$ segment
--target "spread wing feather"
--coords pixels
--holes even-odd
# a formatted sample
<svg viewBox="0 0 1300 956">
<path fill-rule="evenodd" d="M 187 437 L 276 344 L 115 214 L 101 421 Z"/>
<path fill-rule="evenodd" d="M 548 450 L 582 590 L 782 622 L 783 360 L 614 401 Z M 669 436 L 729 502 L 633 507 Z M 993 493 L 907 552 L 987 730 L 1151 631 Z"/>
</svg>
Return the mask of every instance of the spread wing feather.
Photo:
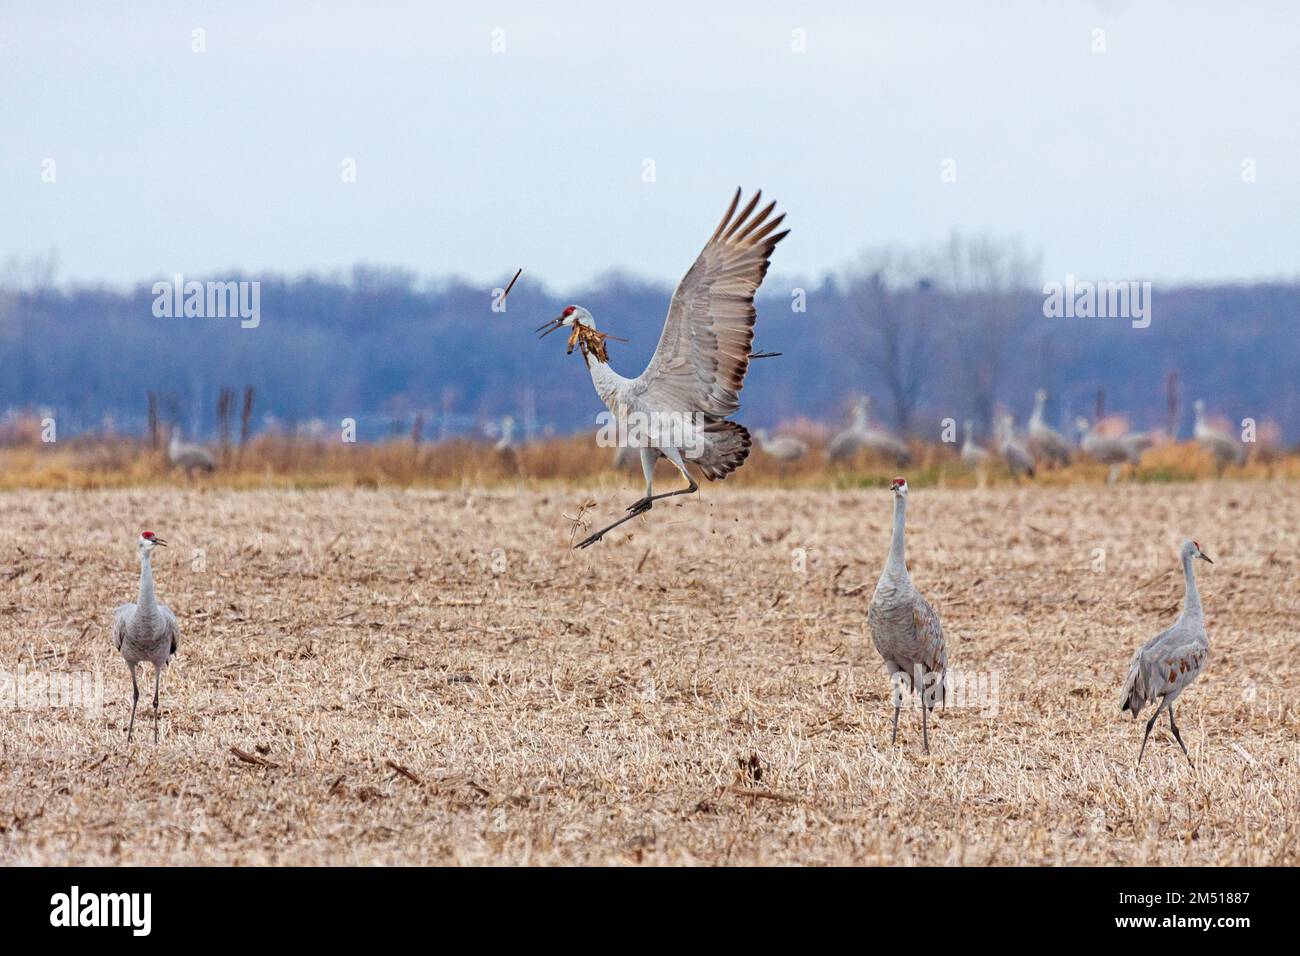
<svg viewBox="0 0 1300 956">
<path fill-rule="evenodd" d="M 749 364 L 755 318 L 753 298 L 767 271 L 773 249 L 789 232 L 775 232 L 785 215 L 769 218 L 776 205 L 774 201 L 756 212 L 761 190 L 737 213 L 741 195 L 739 188 L 720 224 L 674 292 L 659 344 L 645 372 L 633 382 L 632 393 L 646 398 L 653 408 L 688 413 L 700 412 L 712 418 L 723 418 L 739 410 L 739 395 Z"/>
</svg>

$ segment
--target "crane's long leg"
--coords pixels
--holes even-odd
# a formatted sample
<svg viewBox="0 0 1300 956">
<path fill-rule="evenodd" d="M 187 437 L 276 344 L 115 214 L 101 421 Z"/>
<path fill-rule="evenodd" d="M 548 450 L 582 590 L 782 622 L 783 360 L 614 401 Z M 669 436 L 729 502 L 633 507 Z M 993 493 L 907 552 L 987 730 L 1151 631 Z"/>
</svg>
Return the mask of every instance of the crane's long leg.
<svg viewBox="0 0 1300 956">
<path fill-rule="evenodd" d="M 924 750 L 927 755 L 929 754 L 928 737 L 928 726 L 927 722 L 928 712 L 928 706 L 923 692 L 920 697 L 920 702 L 922 707 L 923 729 L 923 740 Z"/>
<path fill-rule="evenodd" d="M 1168 709 L 1171 728 L 1176 739 L 1182 749 L 1190 764 L 1192 764 L 1187 748 L 1182 740 L 1178 729 L 1174 721 L 1174 709 L 1172 705 Z"/>
<path fill-rule="evenodd" d="M 901 698 L 895 695 L 895 710 L 893 720 L 893 730 L 891 738 L 891 746 L 896 744 L 899 714 L 901 707 Z"/>
<path fill-rule="evenodd" d="M 640 448 L 642 466 L 646 479 L 646 495 L 627 509 L 629 514 L 594 533 L 575 546 L 575 549 L 583 549 L 601 540 L 606 533 L 633 518 L 651 509 L 654 501 L 673 496 L 692 493 L 698 490 L 698 485 L 687 471 L 679 451 L 673 448 L 664 449 Z M 660 455 L 668 459 L 681 473 L 688 482 L 687 488 L 656 495 L 652 493 L 653 470 L 655 462 Z"/>
<path fill-rule="evenodd" d="M 1160 713 L 1164 708 L 1164 703 L 1162 698 L 1161 706 L 1157 707 L 1151 719 L 1147 723 L 1139 756 L 1138 765 L 1140 766 L 1149 735 Z"/>
<path fill-rule="evenodd" d="M 154 714 L 154 743 L 158 744 L 159 718 L 159 693 L 161 670 L 160 666 L 155 665 L 155 691 L 152 702 Z"/>
<path fill-rule="evenodd" d="M 136 665 L 132 664 L 128 664 L 131 675 L 133 688 L 131 715 L 128 730 L 128 744 L 132 739 L 134 722 L 139 695 L 138 682 L 137 683 Z"/>
<path fill-rule="evenodd" d="M 669 447 L 664 449 L 642 449 L 643 470 L 646 466 L 647 450 L 651 453 L 649 468 L 646 472 L 647 482 L 647 495 L 635 503 L 627 510 L 642 513 L 650 508 L 654 501 L 678 495 L 694 493 L 700 487 L 687 470 L 679 449 Z M 652 479 L 654 463 L 660 455 L 670 461 L 688 483 L 688 487 L 669 492 L 657 494 L 652 494 Z"/>
</svg>

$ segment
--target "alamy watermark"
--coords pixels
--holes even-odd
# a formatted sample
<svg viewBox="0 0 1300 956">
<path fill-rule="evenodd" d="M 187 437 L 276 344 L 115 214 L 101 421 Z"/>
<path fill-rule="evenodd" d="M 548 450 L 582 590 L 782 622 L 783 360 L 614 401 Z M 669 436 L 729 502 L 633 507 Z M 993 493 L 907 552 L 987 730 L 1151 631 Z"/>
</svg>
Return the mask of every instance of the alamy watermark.
<svg viewBox="0 0 1300 956">
<path fill-rule="evenodd" d="M 607 411 L 598 415 L 597 446 L 609 448 L 635 447 L 676 448 L 688 459 L 697 458 L 704 450 L 705 417 L 700 413 L 664 412 L 630 412 L 621 417 Z"/>
<path fill-rule="evenodd" d="M 1144 329 L 1150 325 L 1152 317 L 1151 281 L 1105 281 L 1077 280 L 1073 274 L 1067 274 L 1064 282 L 1050 281 L 1043 286 L 1043 315 L 1048 318 L 1108 318 L 1129 319 L 1133 328 Z"/>
<path fill-rule="evenodd" d="M 103 675 L 101 671 L 89 672 L 47 672 L 39 670 L 28 671 L 26 664 L 20 663 L 15 674 L 0 667 L 0 711 L 37 711 L 55 709 L 81 709 L 86 716 L 97 717 L 102 714 L 104 694 Z"/>
<path fill-rule="evenodd" d="M 979 717 L 992 718 L 999 713 L 1000 671 L 985 672 L 950 669 L 943 672 L 927 671 L 919 665 L 915 675 L 900 670 L 891 676 L 892 694 L 891 703 L 901 707 L 913 696 L 913 687 L 918 688 L 917 703 L 924 703 L 928 710 L 940 705 L 946 708 L 966 708 L 978 710 Z"/>
<path fill-rule="evenodd" d="M 185 281 L 183 274 L 175 274 L 172 281 L 159 281 L 154 283 L 151 290 L 154 297 L 152 313 L 157 318 L 186 317 L 211 318 L 239 317 L 241 328 L 257 328 L 260 324 L 260 281 Z"/>
</svg>

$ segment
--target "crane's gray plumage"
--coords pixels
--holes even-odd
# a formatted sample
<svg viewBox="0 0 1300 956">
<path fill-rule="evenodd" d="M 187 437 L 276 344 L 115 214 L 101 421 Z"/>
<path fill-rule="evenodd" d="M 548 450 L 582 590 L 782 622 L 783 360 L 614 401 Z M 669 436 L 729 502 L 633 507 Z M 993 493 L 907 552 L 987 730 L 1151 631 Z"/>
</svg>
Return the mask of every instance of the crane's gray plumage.
<svg viewBox="0 0 1300 956">
<path fill-rule="evenodd" d="M 154 741 L 158 740 L 158 711 L 161 673 L 179 647 L 179 627 L 175 614 L 165 605 L 157 602 L 150 557 L 153 548 L 167 544 L 152 532 L 144 531 L 138 539 L 138 550 L 141 567 L 140 589 L 137 603 L 121 605 L 115 609 L 111 635 L 113 645 L 122 655 L 131 673 L 133 688 L 132 708 L 127 741 L 131 741 L 138 696 L 137 667 L 142 661 L 153 664 L 155 671 L 155 690 L 152 704 L 155 718 Z"/>
<path fill-rule="evenodd" d="M 827 459 L 833 463 L 845 463 L 851 461 L 864 446 L 864 435 L 867 430 L 866 399 L 860 399 L 853 405 L 851 422 L 849 426 L 836 434 L 827 447 Z"/>
<path fill-rule="evenodd" d="M 170 436 L 168 448 L 168 456 L 170 463 L 174 466 L 183 468 L 190 477 L 195 470 L 210 472 L 215 470 L 216 464 L 211 454 L 202 446 L 182 441 L 179 427 L 173 426 Z"/>
<path fill-rule="evenodd" d="M 989 457 L 989 452 L 975 443 L 973 438 L 974 426 L 972 420 L 966 420 L 963 425 L 963 444 L 961 450 L 961 458 L 968 467 L 975 468 L 982 467 L 987 461 Z"/>
<path fill-rule="evenodd" d="M 912 583 L 905 561 L 905 523 L 908 489 L 905 479 L 895 478 L 891 485 L 894 498 L 894 517 L 891 544 L 887 560 L 868 608 L 868 621 L 874 644 L 883 659 L 894 690 L 895 708 L 892 743 L 896 741 L 898 716 L 904 688 L 921 694 L 924 746 L 928 754 L 928 711 L 944 698 L 946 682 L 946 651 L 939 616 Z"/>
<path fill-rule="evenodd" d="M 789 230 L 777 231 L 785 214 L 771 218 L 775 202 L 756 211 L 761 191 L 737 212 L 742 192 L 738 189 L 718 226 L 674 292 L 656 351 L 641 376 L 628 380 L 608 367 L 604 346 L 605 334 L 597 332 L 591 313 L 575 305 L 540 330 L 543 336 L 558 328 L 571 327 L 570 349 L 579 344 L 597 393 L 619 422 L 650 423 L 669 421 L 676 435 L 650 433 L 638 441 L 647 494 L 629 508 L 629 515 L 588 537 L 576 547 L 588 547 L 617 525 L 649 510 L 657 499 L 699 490 L 685 463 L 694 463 L 708 480 L 723 479 L 744 462 L 752 445 L 748 430 L 727 418 L 740 408 L 739 396 L 749 364 L 756 316 L 753 298 L 768 270 L 771 254 Z M 655 495 L 652 490 L 654 465 L 660 456 L 668 459 L 688 483 L 686 489 Z"/>
<path fill-rule="evenodd" d="M 1121 711 L 1130 711 L 1135 719 L 1146 705 L 1158 701 L 1159 705 L 1146 726 L 1138 761 L 1140 765 L 1151 729 L 1161 712 L 1167 709 L 1174 736 L 1190 762 L 1190 756 L 1174 721 L 1173 702 L 1203 670 L 1208 656 L 1209 644 L 1192 562 L 1196 558 L 1213 563 L 1194 540 L 1183 541 L 1179 552 L 1184 574 L 1185 592 L 1183 609 L 1174 624 L 1142 645 L 1132 658 L 1121 698 Z"/>
<path fill-rule="evenodd" d="M 1029 451 L 1014 435 L 1013 418 L 1009 415 L 1003 415 L 999 420 L 999 433 L 998 444 L 999 450 L 1012 475 L 1024 474 L 1031 478 L 1035 476 L 1035 461 Z"/>
<path fill-rule="evenodd" d="M 1108 483 L 1113 483 L 1124 465 L 1130 464 L 1136 466 L 1140 461 L 1143 451 L 1151 446 L 1153 440 L 1145 433 L 1131 433 L 1119 436 L 1102 436 L 1095 434 L 1093 428 L 1085 418 L 1080 417 L 1075 420 L 1080 436 L 1080 450 L 1083 455 L 1097 462 L 1112 466 L 1108 478 Z"/>
<path fill-rule="evenodd" d="M 1216 466 L 1220 477 L 1228 464 L 1244 464 L 1247 457 L 1246 447 L 1224 432 L 1209 425 L 1206 421 L 1204 413 L 1205 406 L 1203 400 L 1197 399 L 1194 403 L 1195 419 L 1194 436 L 1197 442 L 1212 453 L 1216 461 Z"/>
<path fill-rule="evenodd" d="M 1038 390 L 1035 394 L 1035 402 L 1034 409 L 1028 424 L 1028 437 L 1030 450 L 1036 458 L 1042 458 L 1055 465 L 1068 465 L 1070 460 L 1069 446 L 1063 436 L 1046 424 L 1043 417 L 1047 396 L 1046 391 Z"/>
<path fill-rule="evenodd" d="M 782 434 L 772 437 L 762 428 L 753 433 L 754 438 L 765 453 L 783 463 L 800 460 L 807 454 L 808 446 L 804 441 L 794 436 Z"/>
<path fill-rule="evenodd" d="M 861 449 L 867 449 L 899 466 L 904 466 L 911 463 L 911 452 L 906 443 L 886 430 L 870 425 L 870 397 L 862 397 L 854 404 L 852 421 L 849 428 L 837 434 L 828 447 L 828 459 L 833 462 L 844 462 L 852 460 Z"/>
</svg>

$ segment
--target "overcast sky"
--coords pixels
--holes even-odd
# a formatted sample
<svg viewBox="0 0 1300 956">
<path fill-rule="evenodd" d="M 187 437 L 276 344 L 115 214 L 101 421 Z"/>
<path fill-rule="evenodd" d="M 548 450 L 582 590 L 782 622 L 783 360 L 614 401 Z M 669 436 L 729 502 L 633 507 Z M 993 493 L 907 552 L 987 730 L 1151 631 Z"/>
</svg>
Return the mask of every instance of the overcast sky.
<svg viewBox="0 0 1300 956">
<path fill-rule="evenodd" d="M 361 261 L 498 285 L 516 267 L 562 291 L 613 267 L 674 282 L 689 265 L 737 185 L 760 186 L 786 210 L 793 233 L 777 254 L 777 272 L 813 276 L 846 266 L 866 247 L 931 243 L 955 231 L 1017 236 L 1042 253 L 1044 276 L 1207 281 L 1300 275 L 1300 4 L 1115 2 L 934 3 L 734 3 L 540 4 L 139 2 L 95 5 L 50 1 L 8 7 L 0 32 L 0 259 L 56 250 L 61 280 L 127 283 L 175 273 L 218 279 L 232 269 L 329 272 Z M 344 160 L 356 160 L 356 183 L 341 181 Z M 206 53 L 192 52 L 194 28 L 205 30 Z M 41 181 L 47 159 L 54 159 L 55 183 Z M 1245 160 L 1253 160 L 1256 182 L 1242 182 Z M 956 183 L 943 181 L 947 159 L 955 160 Z M 646 160 L 653 160 L 655 182 L 643 181 Z"/>
</svg>

